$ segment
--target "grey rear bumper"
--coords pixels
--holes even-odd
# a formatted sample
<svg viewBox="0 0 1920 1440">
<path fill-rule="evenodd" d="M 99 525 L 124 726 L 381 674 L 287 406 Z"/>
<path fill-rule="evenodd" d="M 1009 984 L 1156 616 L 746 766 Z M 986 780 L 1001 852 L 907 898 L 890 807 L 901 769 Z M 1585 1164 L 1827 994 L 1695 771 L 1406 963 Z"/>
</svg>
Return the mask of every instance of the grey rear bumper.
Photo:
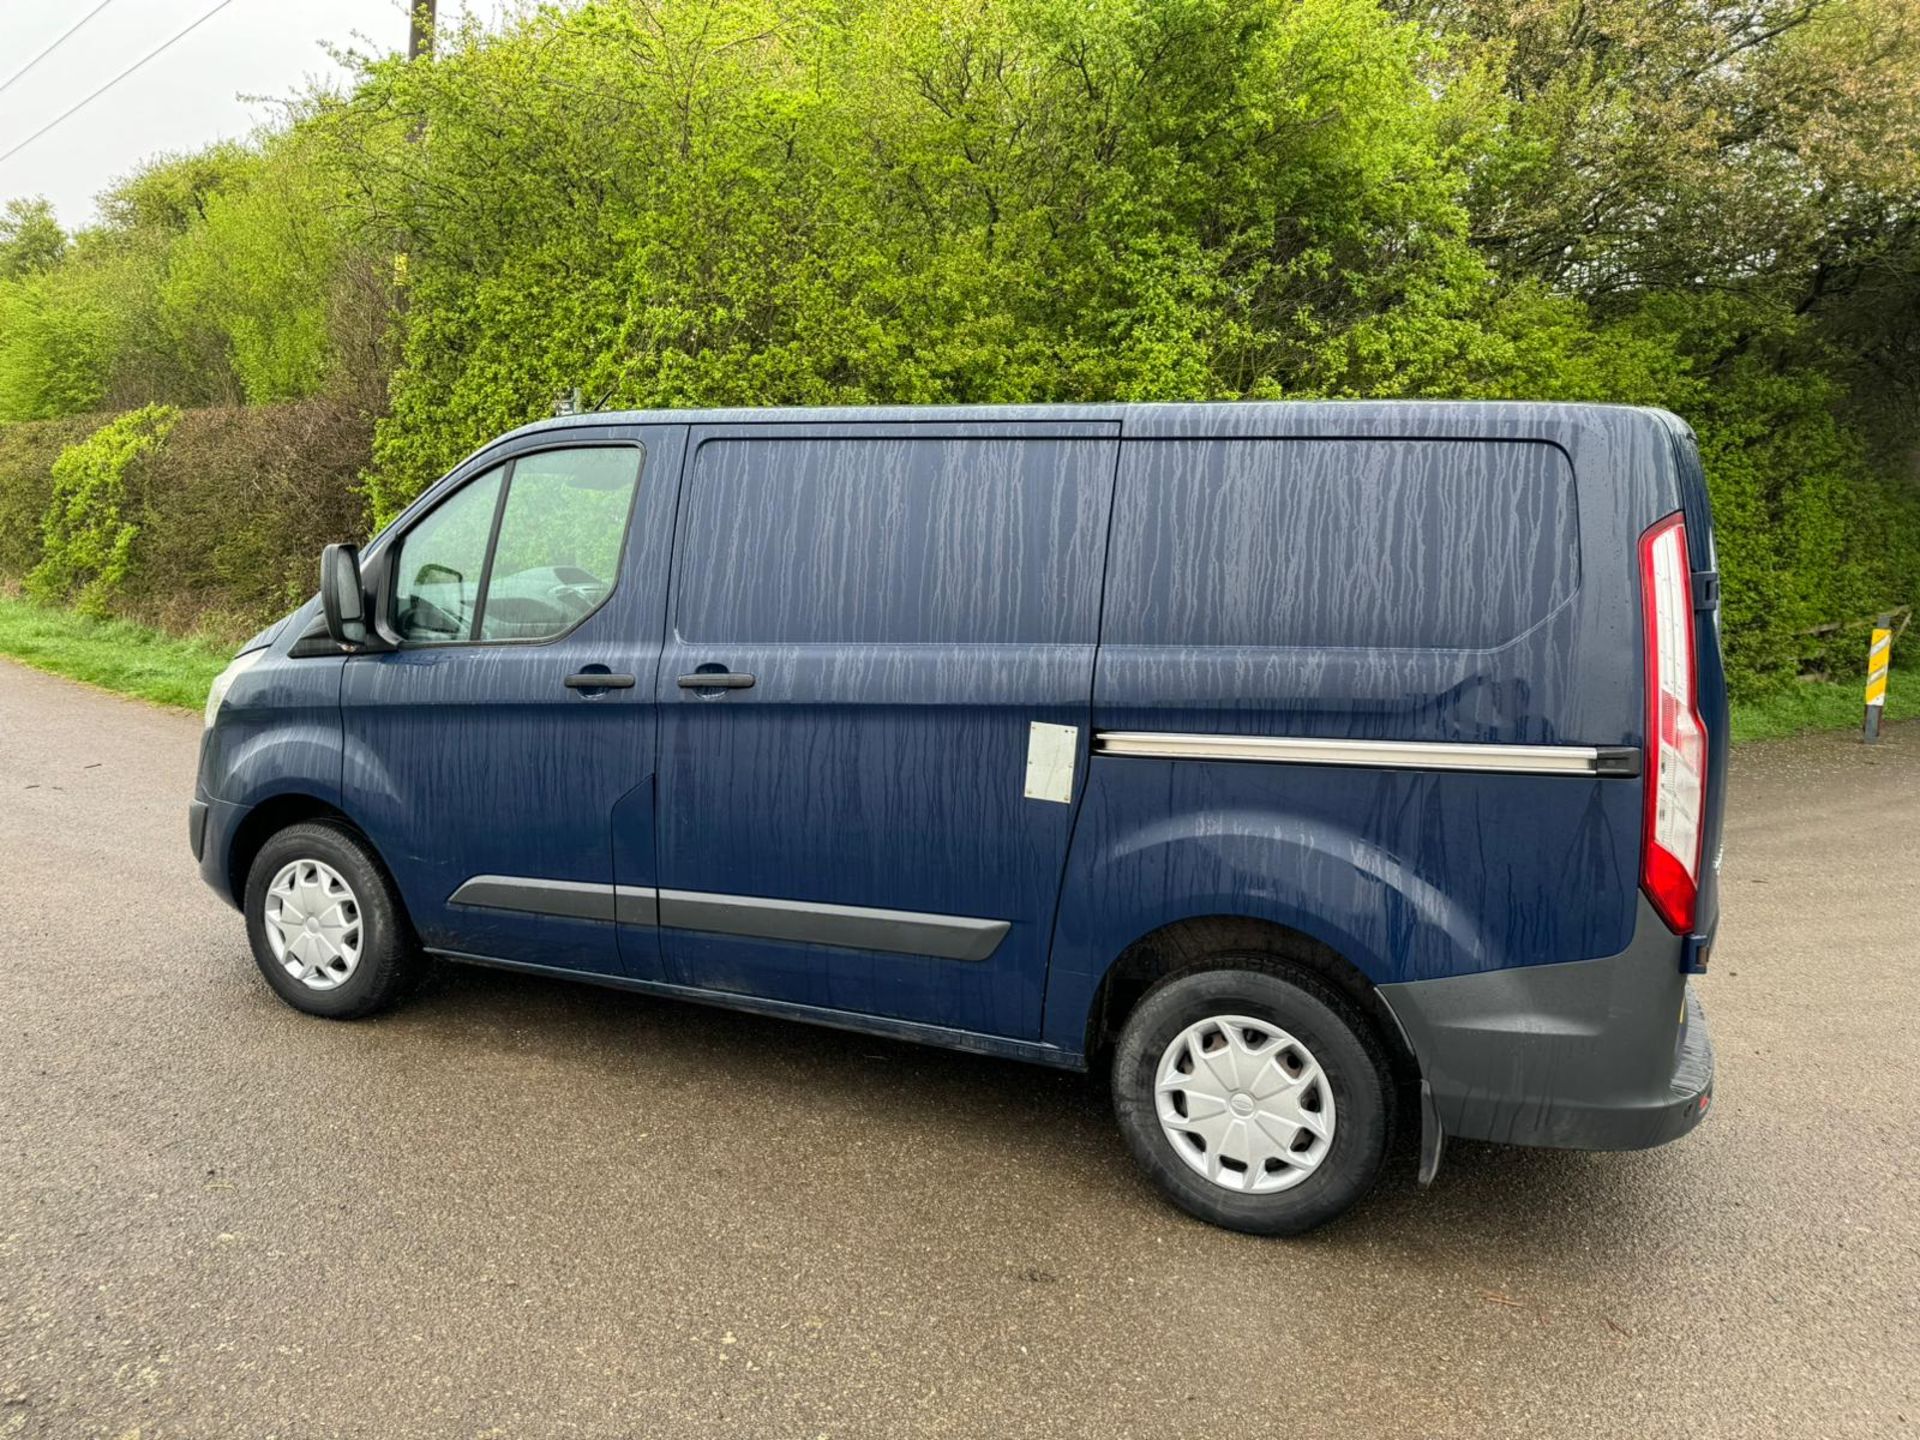
<svg viewBox="0 0 1920 1440">
<path fill-rule="evenodd" d="M 1670 933 L 1642 899 L 1633 942 L 1618 955 L 1571 963 L 1518 967 L 1466 976 L 1386 985 L 1379 991 L 1403 1028 L 1429 1088 L 1436 1118 L 1448 1137 L 1515 1144 L 1603 1150 L 1639 1149 L 1663 1144 L 1691 1130 L 1706 1112 L 1712 1093 L 1713 1053 L 1701 1006 L 1680 970 L 1681 940 Z"/>
<path fill-rule="evenodd" d="M 203 858 L 208 807 L 206 803 L 196 799 L 190 802 L 188 812 L 188 833 L 191 850 L 197 864 Z"/>
</svg>

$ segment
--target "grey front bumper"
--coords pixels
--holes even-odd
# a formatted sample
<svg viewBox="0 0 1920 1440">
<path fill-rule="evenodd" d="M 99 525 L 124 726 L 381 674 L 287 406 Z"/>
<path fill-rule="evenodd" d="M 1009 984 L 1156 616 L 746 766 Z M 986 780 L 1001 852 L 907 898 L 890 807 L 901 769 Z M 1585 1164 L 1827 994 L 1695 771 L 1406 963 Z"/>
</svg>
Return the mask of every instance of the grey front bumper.
<svg viewBox="0 0 1920 1440">
<path fill-rule="evenodd" d="M 1680 970 L 1680 942 L 1642 899 L 1633 941 L 1618 955 L 1570 963 L 1516 967 L 1471 975 L 1382 986 L 1380 993 L 1400 1022 L 1430 1090 L 1437 1120 L 1448 1137 L 1513 1144 L 1604 1150 L 1640 1149 L 1663 1144 L 1689 1131 L 1705 1114 L 1712 1094 L 1713 1054 L 1702 1007 Z"/>
</svg>

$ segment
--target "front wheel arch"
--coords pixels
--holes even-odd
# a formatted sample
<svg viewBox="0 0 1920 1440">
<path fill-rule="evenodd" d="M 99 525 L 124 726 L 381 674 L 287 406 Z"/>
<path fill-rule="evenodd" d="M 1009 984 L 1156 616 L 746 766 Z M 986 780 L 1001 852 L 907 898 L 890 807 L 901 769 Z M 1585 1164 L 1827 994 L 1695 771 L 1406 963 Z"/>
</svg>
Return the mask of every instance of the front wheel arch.
<svg viewBox="0 0 1920 1440">
<path fill-rule="evenodd" d="M 227 898 L 237 908 L 243 907 L 247 878 L 255 858 L 273 836 L 298 823 L 321 821 L 337 824 L 353 832 L 375 854 L 391 879 L 391 871 L 366 832 L 335 805 L 305 792 L 289 792 L 268 797 L 252 806 L 237 827 L 229 846 L 226 867 Z"/>
</svg>

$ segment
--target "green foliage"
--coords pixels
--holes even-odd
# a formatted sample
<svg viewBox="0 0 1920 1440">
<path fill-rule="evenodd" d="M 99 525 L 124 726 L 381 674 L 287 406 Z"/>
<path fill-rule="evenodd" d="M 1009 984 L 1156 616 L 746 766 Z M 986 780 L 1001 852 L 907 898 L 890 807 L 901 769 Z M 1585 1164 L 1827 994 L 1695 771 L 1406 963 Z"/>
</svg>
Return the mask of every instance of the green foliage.
<svg viewBox="0 0 1920 1440">
<path fill-rule="evenodd" d="M 48 201 L 43 198 L 13 198 L 0 207 L 0 280 L 8 280 L 52 269 L 65 257 L 67 238 Z"/>
<path fill-rule="evenodd" d="M 17 584 L 40 562 L 43 554 L 43 524 L 52 494 L 52 466 L 66 448 L 82 440 L 98 426 L 97 418 L 69 417 L 34 423 L 0 425 L 0 585 Z"/>
<path fill-rule="evenodd" d="M 165 172 L 178 161 L 158 161 L 104 197 L 103 206 L 124 222 L 80 232 L 58 264 L 0 282 L 0 422 L 38 419 L 102 409 L 130 409 L 146 403 L 198 404 L 222 394 L 227 374 L 219 358 L 188 352 L 164 326 L 160 309 L 160 289 L 170 251 L 189 222 L 179 211 L 180 202 L 162 203 L 173 187 Z"/>
<path fill-rule="evenodd" d="M 170 406 L 150 405 L 111 420 L 83 441 L 64 450 L 51 468 L 52 492 L 43 525 L 44 555 L 27 580 L 28 593 L 46 603 L 71 602 L 84 615 L 102 617 L 127 572 L 130 553 L 140 528 L 124 514 L 127 470 L 139 459 L 163 443 L 177 421 L 180 413 Z"/>
<path fill-rule="evenodd" d="M 103 269 L 62 267 L 0 281 L 0 422 L 44 419 L 97 409 L 105 395 L 118 348 L 113 277 Z"/>
<path fill-rule="evenodd" d="M 342 174 L 329 158 L 319 109 L 307 121 L 250 147 L 223 145 L 199 154 L 158 158 L 115 185 L 101 200 L 103 223 L 80 233 L 52 263 L 12 266 L 5 225 L 0 223 L 0 423 L 153 403 L 192 406 L 299 399 L 334 390 L 375 405 L 386 381 L 385 347 L 392 321 L 390 288 L 354 236 L 367 220 L 344 201 Z M 22 244 L 39 256 L 47 252 L 36 217 L 25 217 Z"/>
<path fill-rule="evenodd" d="M 367 60 L 350 94 L 308 96 L 253 142 L 157 159 L 112 189 L 96 224 L 68 240 L 42 206 L 17 201 L 0 219 L 0 423 L 159 403 L 191 408 L 175 441 L 131 467 L 135 535 L 116 605 L 175 623 L 213 614 L 224 628 L 312 583 L 301 505 L 330 536 L 391 515 L 482 440 L 547 412 L 571 388 L 609 406 L 1424 395 L 1612 401 L 1670 407 L 1695 425 L 1717 504 L 1731 679 L 1741 697 L 1781 692 L 1806 671 L 1843 673 L 1862 616 L 1920 600 L 1920 357 L 1910 323 L 1920 287 L 1920 8 L 1911 0 L 1710 0 L 1679 7 L 1620 0 L 591 0 L 441 28 L 434 58 Z M 229 406 L 297 416 L 324 445 L 284 447 Z M 291 518 L 276 537 L 258 505 Z"/>
<path fill-rule="evenodd" d="M 372 481 L 377 510 L 388 514 L 483 435 L 540 413 L 570 384 L 621 405 L 1185 397 L 1433 391 L 1472 364 L 1487 274 L 1468 244 L 1457 176 L 1444 165 L 1423 37 L 1362 0 L 1215 0 L 914 4 L 889 0 L 853 14 L 808 4 L 590 5 L 572 13 L 543 12 L 505 42 L 468 30 L 432 66 L 382 62 L 341 120 L 347 163 L 407 236 L 408 326 Z M 394 144 L 395 132 L 425 122 L 422 146 Z"/>
<path fill-rule="evenodd" d="M 255 166 L 255 156 L 248 146 L 232 142 L 219 142 L 199 152 L 164 154 L 147 162 L 114 184 L 101 198 L 100 206 L 106 230 L 123 234 L 162 233 L 183 234 L 205 220 L 209 200 L 249 174 Z"/>
<path fill-rule="evenodd" d="M 270 138 L 244 168 L 237 166 L 199 202 L 198 222 L 189 225 L 172 248 L 158 300 L 169 331 L 185 347 L 220 356 L 248 403 L 270 403 L 314 396 L 334 386 L 348 341 L 335 330 L 350 321 L 356 287 L 365 285 L 365 259 L 353 240 L 354 215 L 343 199 L 341 176 L 325 152 L 326 128 L 316 122 Z M 382 292 L 376 329 L 384 331 L 387 296 Z M 384 335 L 362 336 L 360 346 L 378 345 Z"/>
<path fill-rule="evenodd" d="M 305 599 L 315 590 L 319 549 L 328 542 L 363 539 L 368 524 L 365 502 L 352 483 L 370 444 L 370 421 L 350 402 L 320 399 L 272 406 L 209 407 L 186 411 L 165 445 L 129 471 L 129 512 L 140 528 L 116 612 L 178 630 L 202 630 L 239 639 Z"/>
<path fill-rule="evenodd" d="M 1805 683 L 1768 691 L 1756 699 L 1734 704 L 1731 716 L 1731 737 L 1736 743 L 1788 737 L 1813 731 L 1859 729 L 1863 722 L 1863 685 L 1855 681 Z M 1891 676 L 1883 720 L 1889 723 L 1909 722 L 1920 718 L 1920 682 L 1911 671 Z"/>
<path fill-rule="evenodd" d="M 207 407 L 182 411 L 161 445 L 146 449 L 119 470 L 116 525 L 131 530 L 118 580 L 105 597 L 113 613 L 179 632 L 205 632 L 237 641 L 313 593 L 318 549 L 329 541 L 361 539 L 368 527 L 366 505 L 353 483 L 369 452 L 371 421 L 349 399 L 319 399 L 271 406 Z M 44 522 L 54 505 L 54 464 L 69 448 L 91 448 L 101 416 L 0 426 L 0 585 L 24 582 L 46 558 Z M 45 566 L 45 581 L 77 590 L 80 583 Z"/>
</svg>

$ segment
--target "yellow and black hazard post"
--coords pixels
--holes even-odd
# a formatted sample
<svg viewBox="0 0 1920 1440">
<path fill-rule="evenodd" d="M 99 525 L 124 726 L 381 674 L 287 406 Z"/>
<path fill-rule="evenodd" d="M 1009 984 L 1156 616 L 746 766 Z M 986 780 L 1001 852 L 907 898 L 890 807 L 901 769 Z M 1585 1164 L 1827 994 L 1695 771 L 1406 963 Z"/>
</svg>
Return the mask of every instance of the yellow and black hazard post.
<svg viewBox="0 0 1920 1440">
<path fill-rule="evenodd" d="M 1865 690 L 1865 708 L 1863 738 L 1866 743 L 1875 743 L 1879 737 L 1887 687 L 1893 634 L 1891 615 L 1882 615 L 1872 633 L 1868 661 L 1868 672 Z"/>
</svg>

